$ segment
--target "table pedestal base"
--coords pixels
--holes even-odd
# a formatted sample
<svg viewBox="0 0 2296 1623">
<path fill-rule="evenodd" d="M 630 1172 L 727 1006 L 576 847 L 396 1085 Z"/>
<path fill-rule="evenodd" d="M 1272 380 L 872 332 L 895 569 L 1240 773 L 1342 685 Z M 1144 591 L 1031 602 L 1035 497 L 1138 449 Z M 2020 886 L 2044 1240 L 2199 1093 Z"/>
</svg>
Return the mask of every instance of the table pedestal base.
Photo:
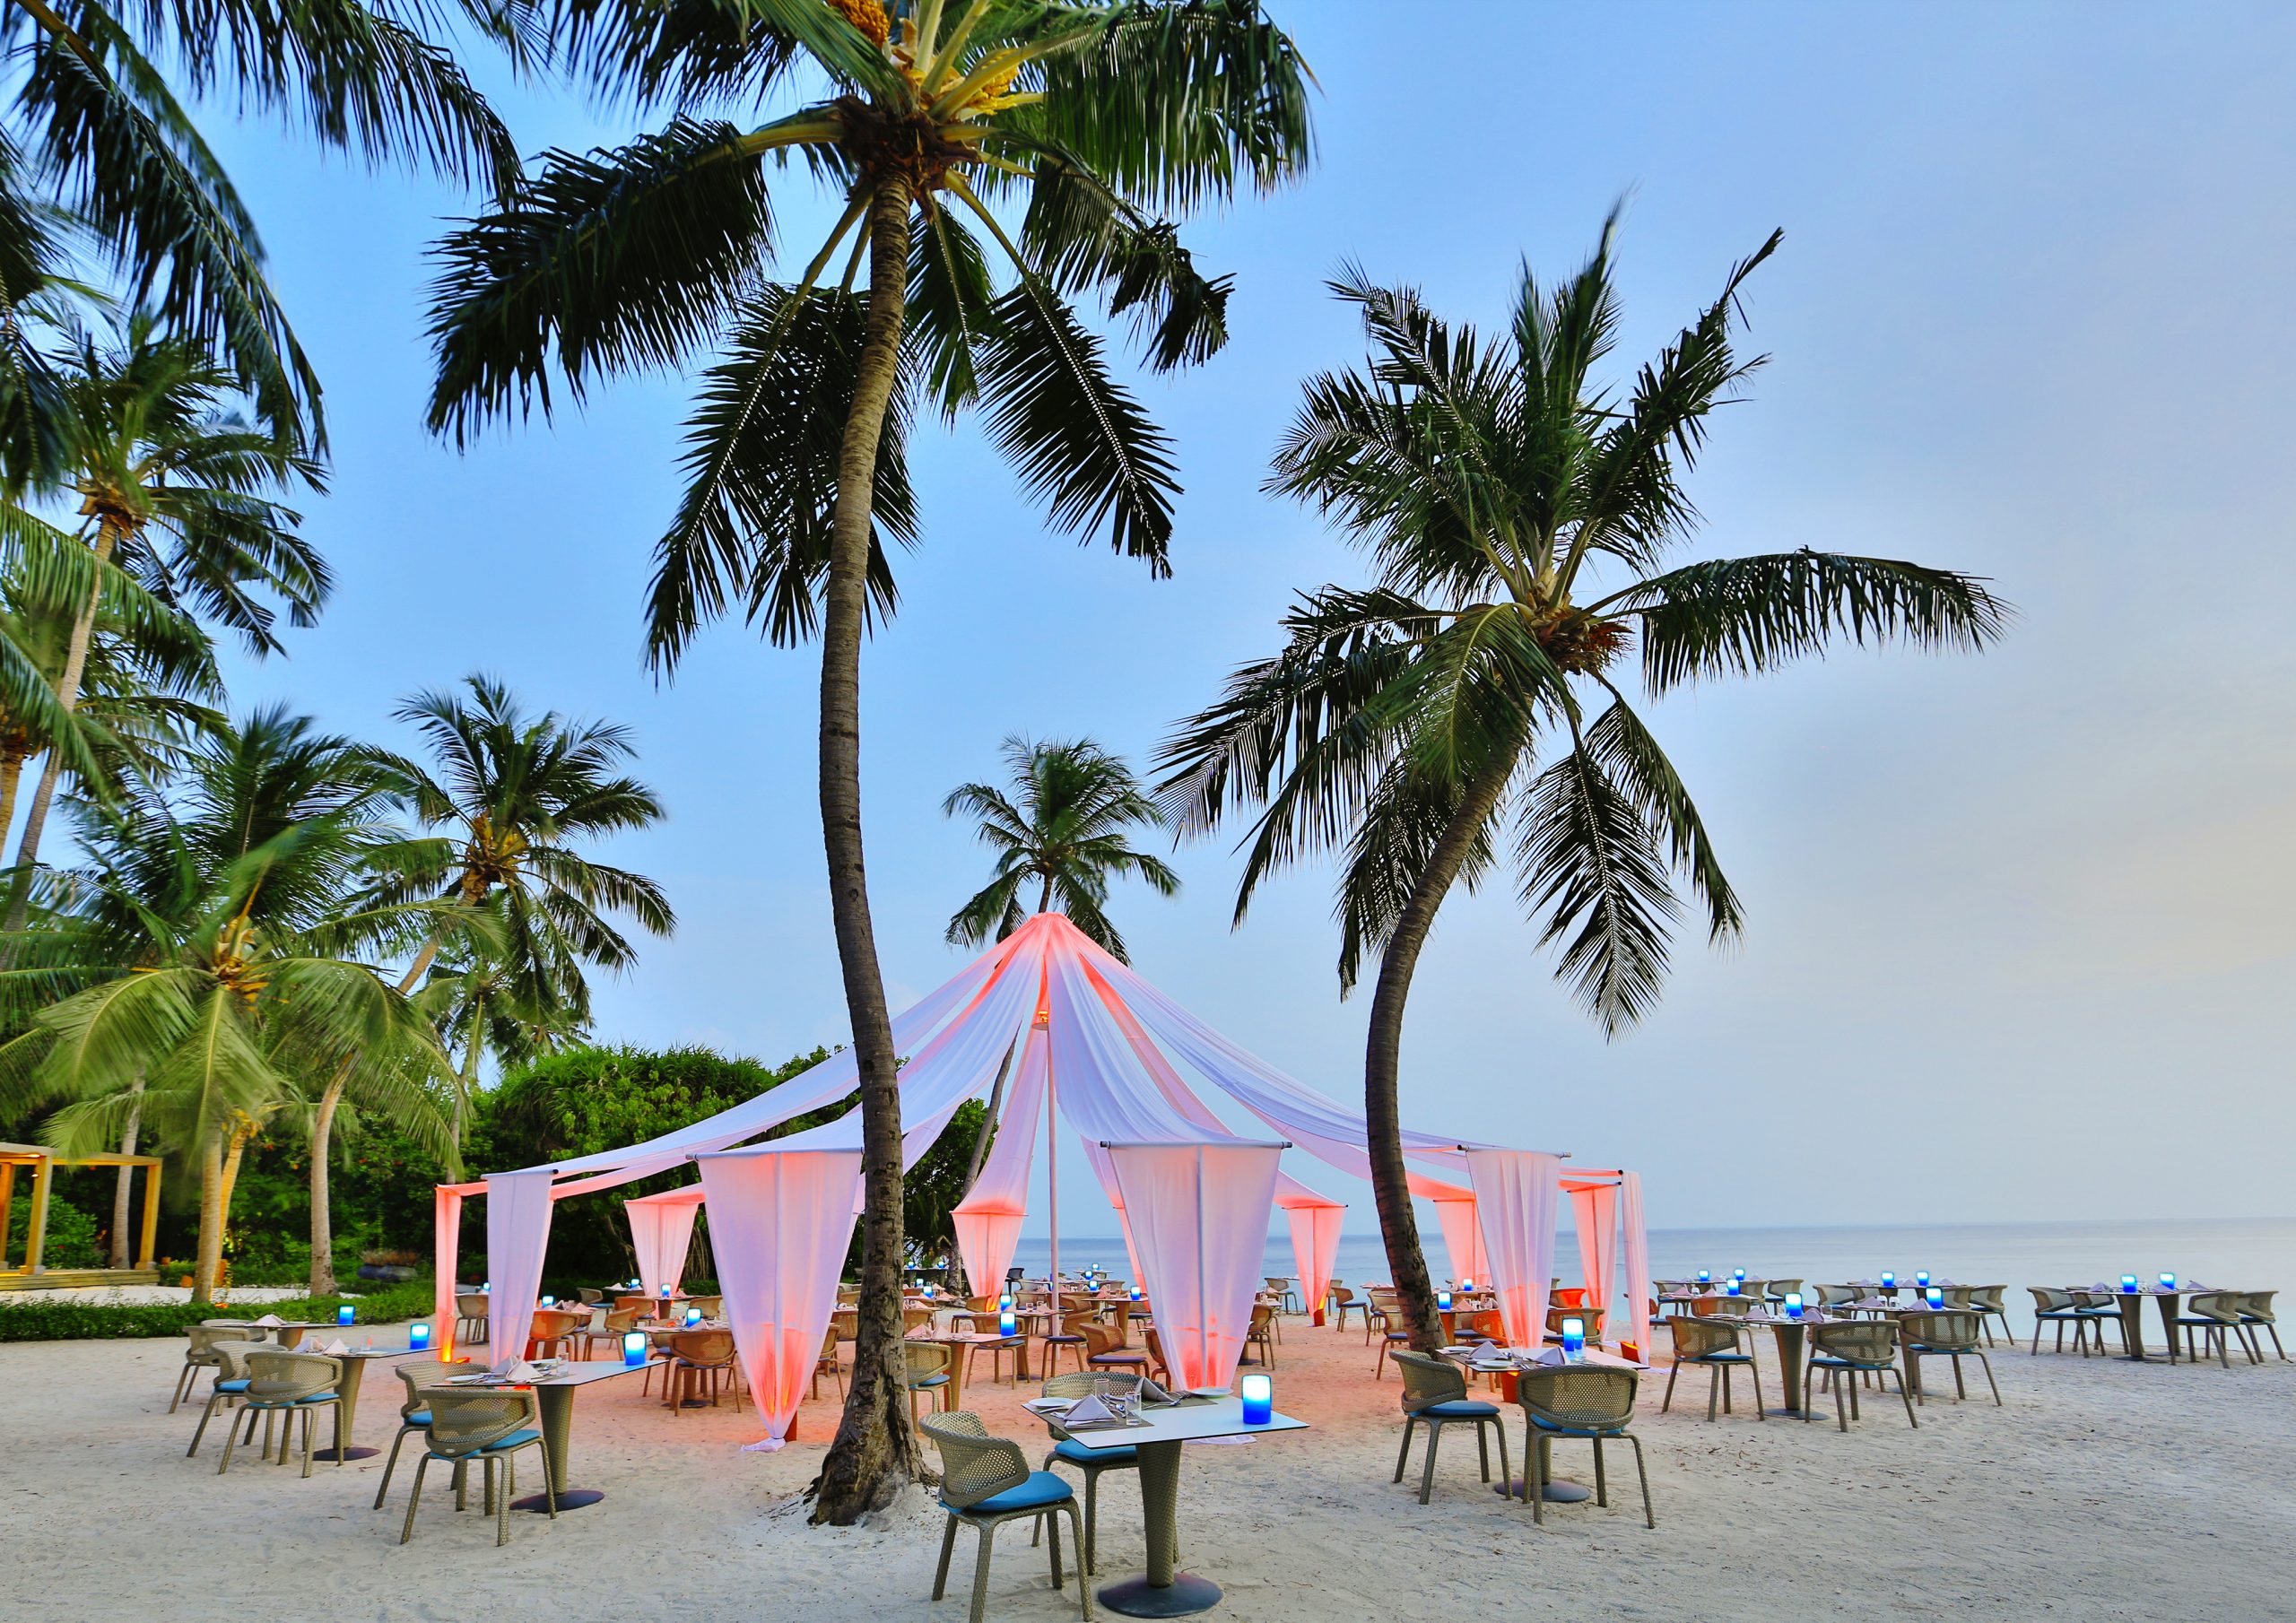
<svg viewBox="0 0 2296 1623">
<path fill-rule="evenodd" d="M 1544 1502 L 1571 1504 L 1584 1502 L 1594 1497 L 1593 1489 L 1575 1481 L 1557 1479 L 1547 1481 L 1544 1486 L 1542 1497 Z M 1495 1487 L 1493 1490 L 1515 1498 L 1526 1498 L 1526 1479 L 1517 1478 Z"/>
<path fill-rule="evenodd" d="M 339 1450 L 332 1447 L 315 1451 L 313 1456 L 316 1462 L 333 1462 L 338 1460 L 352 1461 L 376 1457 L 383 1451 L 377 1446 L 355 1445 Z"/>
<path fill-rule="evenodd" d="M 1168 1618 L 1187 1616 L 1207 1611 L 1221 1602 L 1223 1593 L 1217 1584 L 1187 1572 L 1175 1572 L 1169 1585 L 1152 1585 L 1144 1575 L 1126 1578 L 1106 1584 L 1097 1592 L 1097 1598 L 1103 1608 L 1124 1616 L 1142 1618 Z"/>
<path fill-rule="evenodd" d="M 1769 1417 L 1783 1419 L 1821 1420 L 1832 1418 L 1831 1411 L 1820 1410 L 1813 1408 L 1808 1410 L 1787 1407 L 1773 1407 L 1761 1411 Z"/>
<path fill-rule="evenodd" d="M 555 1509 L 561 1512 L 584 1507 L 599 1502 L 605 1497 L 601 1490 L 570 1489 L 559 1492 L 555 1497 Z M 535 1494 L 512 1502 L 511 1509 L 541 1514 L 551 1510 L 550 1495 Z"/>
</svg>

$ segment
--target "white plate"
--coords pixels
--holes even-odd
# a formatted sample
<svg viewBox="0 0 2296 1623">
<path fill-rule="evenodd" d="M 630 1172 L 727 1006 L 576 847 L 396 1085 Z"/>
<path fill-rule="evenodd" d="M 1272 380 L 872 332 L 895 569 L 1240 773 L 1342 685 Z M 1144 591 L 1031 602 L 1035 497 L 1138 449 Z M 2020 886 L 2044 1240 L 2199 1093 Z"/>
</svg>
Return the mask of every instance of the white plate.
<svg viewBox="0 0 2296 1623">
<path fill-rule="evenodd" d="M 1188 1389 L 1187 1395 L 1198 1397 L 1215 1398 L 1222 1398 L 1231 1395 L 1230 1389 L 1224 1388 L 1208 1388 Z"/>
</svg>

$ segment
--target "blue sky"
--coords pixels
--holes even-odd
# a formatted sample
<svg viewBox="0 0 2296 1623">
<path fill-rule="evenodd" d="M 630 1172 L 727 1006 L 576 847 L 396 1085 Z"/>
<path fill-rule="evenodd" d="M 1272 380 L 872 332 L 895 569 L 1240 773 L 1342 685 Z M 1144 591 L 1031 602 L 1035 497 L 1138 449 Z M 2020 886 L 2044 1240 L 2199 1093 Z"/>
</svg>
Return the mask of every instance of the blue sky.
<svg viewBox="0 0 2296 1623">
<path fill-rule="evenodd" d="M 1787 239 L 1748 288 L 1752 344 L 1774 355 L 1750 403 L 1726 412 L 1692 487 L 1707 519 L 1692 556 L 1814 546 L 1917 559 L 1991 576 L 2022 612 L 2013 637 L 1983 659 L 1850 653 L 1763 681 L 1674 697 L 1647 711 L 1697 794 L 1751 916 L 1744 945 L 1721 956 L 1687 941 L 1667 999 L 1643 1028 L 1606 1044 L 1561 990 L 1505 889 L 1449 903 L 1421 971 L 1405 1048 L 1406 1115 L 1418 1124 L 1644 1169 L 1654 1224 L 2276 1214 L 2291 1127 L 2292 693 L 2289 399 L 2296 15 L 2277 8 L 1544 6 L 1279 3 L 1321 80 L 1322 163 L 1303 186 L 1190 229 L 1202 262 L 1237 275 L 1232 344 L 1200 371 L 1137 386 L 1177 443 L 1185 485 L 1171 582 L 1047 532 L 971 428 L 917 437 L 926 539 L 900 566 L 906 607 L 865 655 L 866 811 L 877 931 L 896 1004 L 954 970 L 942 927 L 986 862 L 937 805 L 954 783 L 989 773 L 1004 733 L 1089 733 L 1138 758 L 1272 636 L 1290 594 L 1361 569 L 1313 516 L 1257 490 L 1303 377 L 1361 353 L 1321 280 L 1349 257 L 1462 319 L 1495 320 L 1524 256 L 1549 278 L 1572 270 L 1623 195 L 1622 370 L 1663 343 L 1774 226 Z M 385 737 L 396 696 L 485 668 L 535 703 L 631 723 L 673 818 L 612 854 L 668 886 L 683 927 L 598 997 L 603 1037 L 705 1042 L 771 1059 L 844 1035 L 812 787 L 813 659 L 721 627 L 661 689 L 639 667 L 639 597 L 674 496 L 684 380 L 657 377 L 600 388 L 584 411 L 492 434 L 462 456 L 423 435 L 425 244 L 463 203 L 446 188 L 325 161 L 276 133 L 246 127 L 218 142 L 265 225 L 278 283 L 327 383 L 336 471 L 309 521 L 342 582 L 326 620 L 283 660 L 236 674 L 238 703 L 283 696 L 342 728 Z M 1337 1001 L 1327 872 L 1304 870 L 1267 888 L 1244 930 L 1227 928 L 1236 864 L 1223 841 L 1182 851 L 1183 898 L 1118 897 L 1138 965 L 1240 1042 L 1343 1098 L 1360 1088 L 1364 1000 Z M 509 86 L 481 60 L 526 149 L 618 139 L 633 121 Z M 825 211 L 793 185 L 782 205 L 785 245 L 809 253 Z"/>
</svg>

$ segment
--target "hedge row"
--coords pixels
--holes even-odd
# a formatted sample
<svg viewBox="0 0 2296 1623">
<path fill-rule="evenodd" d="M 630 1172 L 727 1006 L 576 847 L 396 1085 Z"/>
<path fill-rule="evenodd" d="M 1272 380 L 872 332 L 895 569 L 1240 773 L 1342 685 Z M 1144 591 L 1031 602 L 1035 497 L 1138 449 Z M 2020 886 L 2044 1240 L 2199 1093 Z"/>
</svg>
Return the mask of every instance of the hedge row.
<svg viewBox="0 0 2296 1623">
<path fill-rule="evenodd" d="M 340 1306 L 350 1302 L 362 1324 L 393 1323 L 429 1315 L 433 1306 L 430 1282 L 422 1280 L 387 1287 L 358 1297 L 339 1295 L 226 1306 L 164 1304 L 106 1306 L 20 1299 L 0 1303 L 0 1342 L 179 1336 L 208 1317 L 274 1315 L 289 1320 L 333 1321 Z"/>
</svg>

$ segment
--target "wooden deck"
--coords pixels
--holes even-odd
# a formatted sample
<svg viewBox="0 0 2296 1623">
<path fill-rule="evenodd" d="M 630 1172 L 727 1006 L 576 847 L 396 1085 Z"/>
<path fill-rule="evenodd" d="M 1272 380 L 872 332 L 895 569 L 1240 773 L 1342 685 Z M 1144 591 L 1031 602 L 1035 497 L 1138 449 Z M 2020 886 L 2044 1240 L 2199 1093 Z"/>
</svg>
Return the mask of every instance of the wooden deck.
<svg viewBox="0 0 2296 1623">
<path fill-rule="evenodd" d="M 157 1269 L 81 1269 L 75 1270 L 50 1269 L 33 1275 L 20 1271 L 0 1271 L 0 1293 L 63 1289 L 84 1289 L 119 1286 L 155 1285 L 160 1281 Z"/>
</svg>

